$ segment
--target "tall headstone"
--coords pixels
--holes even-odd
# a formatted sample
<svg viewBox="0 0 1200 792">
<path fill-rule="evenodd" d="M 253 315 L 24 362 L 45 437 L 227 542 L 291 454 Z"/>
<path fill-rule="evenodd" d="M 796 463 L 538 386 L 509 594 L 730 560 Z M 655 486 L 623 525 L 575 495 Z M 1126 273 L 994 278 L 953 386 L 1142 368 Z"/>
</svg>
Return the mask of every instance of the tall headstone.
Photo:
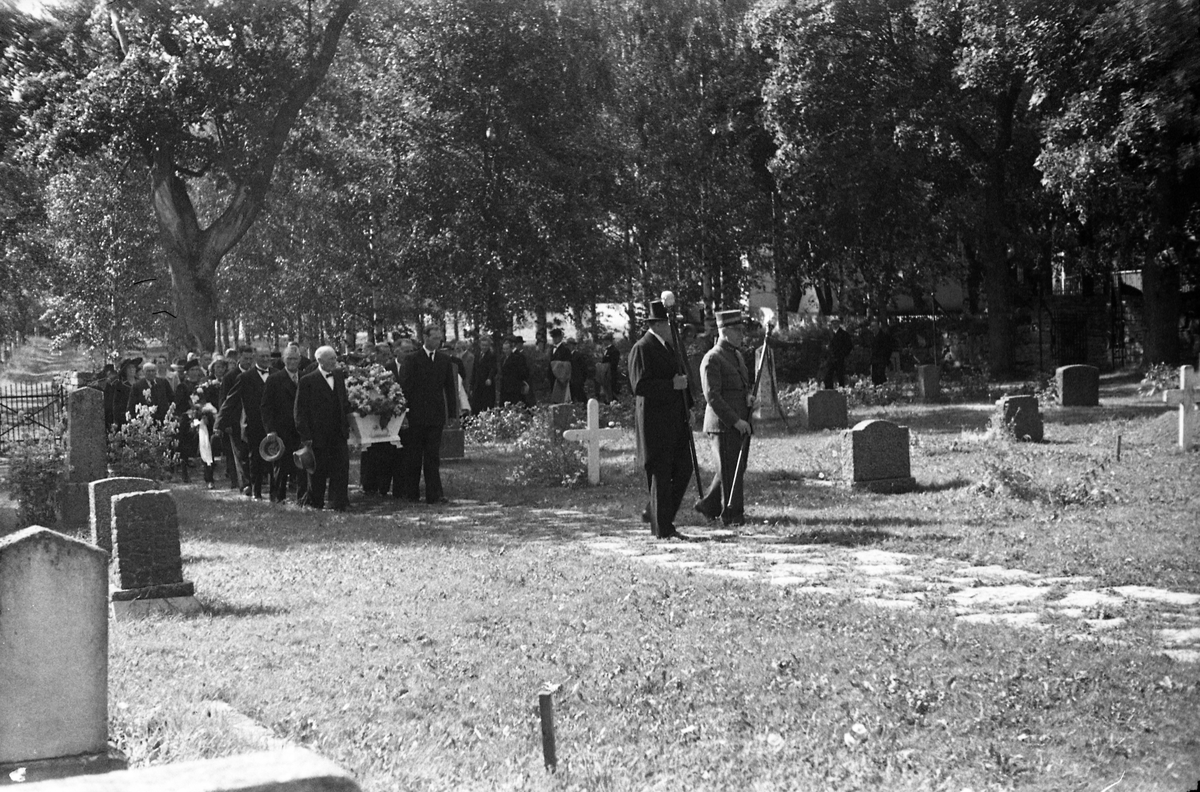
<svg viewBox="0 0 1200 792">
<path fill-rule="evenodd" d="M 88 525 L 89 513 L 88 483 L 107 477 L 106 433 L 102 392 L 92 388 L 80 388 L 68 394 L 67 404 L 68 418 L 66 437 L 66 475 L 60 500 L 61 510 L 60 522 L 66 528 L 81 528 Z"/>
<path fill-rule="evenodd" d="M 940 366 L 927 364 L 917 366 L 916 371 L 918 398 L 923 402 L 928 403 L 937 401 L 940 397 Z"/>
<path fill-rule="evenodd" d="M 156 490 L 159 484 L 151 479 L 132 477 L 110 477 L 91 482 L 88 486 L 89 496 L 89 521 L 92 543 L 108 552 L 112 553 L 112 515 L 111 502 L 113 497 L 120 494 Z"/>
<path fill-rule="evenodd" d="M 848 410 L 846 397 L 838 390 L 822 389 L 803 397 L 799 411 L 800 425 L 807 430 L 845 429 L 848 425 Z"/>
<path fill-rule="evenodd" d="M 85 542 L 34 525 L 0 540 L 0 771 L 5 779 L 18 767 L 26 767 L 26 780 L 109 770 L 122 766 L 118 756 L 109 756 L 107 738 L 108 617 L 106 571 L 109 554 Z"/>
<path fill-rule="evenodd" d="M 198 613 L 200 607 L 194 596 L 194 585 L 183 578 L 177 507 L 170 492 L 163 490 L 122 494 L 112 497 L 112 511 L 115 589 L 111 595 L 114 618 L 121 619 L 140 616 L 153 612 Z"/>
<path fill-rule="evenodd" d="M 847 486 L 881 492 L 901 492 L 915 488 L 915 479 L 911 476 L 909 429 L 885 420 L 873 419 L 863 421 L 843 433 L 842 445 L 843 481 Z"/>
<path fill-rule="evenodd" d="M 461 460 L 465 458 L 465 433 L 460 420 L 456 420 L 450 423 L 443 429 L 440 450 L 440 460 Z"/>
<path fill-rule="evenodd" d="M 1011 428 L 1015 437 L 1020 440 L 1029 440 L 1040 443 L 1044 438 L 1044 428 L 1037 397 L 1030 395 L 1015 395 L 1001 398 L 998 403 L 1003 422 Z"/>
<path fill-rule="evenodd" d="M 1068 365 L 1056 369 L 1057 401 L 1060 406 L 1082 406 L 1086 407 L 1099 406 L 1099 369 L 1089 365 Z"/>
</svg>

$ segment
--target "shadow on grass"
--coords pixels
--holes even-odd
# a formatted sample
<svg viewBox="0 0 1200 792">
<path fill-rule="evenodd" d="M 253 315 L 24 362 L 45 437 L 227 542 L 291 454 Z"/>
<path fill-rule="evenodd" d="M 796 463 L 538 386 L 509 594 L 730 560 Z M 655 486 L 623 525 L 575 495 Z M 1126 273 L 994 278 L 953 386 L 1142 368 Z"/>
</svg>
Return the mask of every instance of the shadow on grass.
<svg viewBox="0 0 1200 792">
<path fill-rule="evenodd" d="M 957 477 L 950 480 L 922 485 L 920 485 L 913 491 L 919 493 L 936 493 L 965 488 L 971 486 L 974 482 L 968 479 L 961 477 Z"/>
<path fill-rule="evenodd" d="M 218 599 L 209 601 L 202 601 L 202 614 L 213 618 L 232 617 L 272 616 L 284 613 L 285 609 L 260 603 L 251 604 L 232 603 Z"/>
<path fill-rule="evenodd" d="M 843 527 L 839 529 L 828 530 L 816 529 L 793 533 L 781 538 L 776 544 L 791 545 L 832 545 L 844 547 L 858 547 L 882 543 L 891 540 L 903 543 L 924 543 L 935 542 L 956 543 L 961 541 L 961 537 L 938 533 L 925 533 L 914 535 L 907 535 L 879 529 L 870 528 L 861 530 Z"/>
</svg>

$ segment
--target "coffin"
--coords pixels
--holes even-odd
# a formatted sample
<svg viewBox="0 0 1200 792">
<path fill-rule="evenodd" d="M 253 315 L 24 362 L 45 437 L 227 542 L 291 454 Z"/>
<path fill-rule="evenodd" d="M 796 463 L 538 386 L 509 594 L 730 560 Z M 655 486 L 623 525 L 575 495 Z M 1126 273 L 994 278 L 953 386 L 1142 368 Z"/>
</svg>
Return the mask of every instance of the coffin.
<svg viewBox="0 0 1200 792">
<path fill-rule="evenodd" d="M 380 416 L 374 415 L 363 416 L 352 412 L 350 425 L 351 431 L 350 442 L 361 447 L 379 443 L 392 443 L 398 446 L 400 442 L 399 431 L 404 419 L 405 413 L 401 413 L 390 418 L 386 423 L 381 425 Z"/>
</svg>

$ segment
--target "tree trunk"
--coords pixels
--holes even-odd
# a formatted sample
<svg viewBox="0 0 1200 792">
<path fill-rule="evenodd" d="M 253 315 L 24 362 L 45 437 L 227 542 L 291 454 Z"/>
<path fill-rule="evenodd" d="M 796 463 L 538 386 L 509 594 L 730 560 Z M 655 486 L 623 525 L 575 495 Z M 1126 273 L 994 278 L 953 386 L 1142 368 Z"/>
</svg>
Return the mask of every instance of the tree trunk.
<svg viewBox="0 0 1200 792">
<path fill-rule="evenodd" d="M 1142 268 L 1144 337 L 1145 362 L 1153 364 L 1162 363 L 1173 365 L 1178 362 L 1178 321 L 1180 302 L 1180 274 L 1178 266 L 1165 262 L 1162 256 L 1148 256 Z"/>
</svg>

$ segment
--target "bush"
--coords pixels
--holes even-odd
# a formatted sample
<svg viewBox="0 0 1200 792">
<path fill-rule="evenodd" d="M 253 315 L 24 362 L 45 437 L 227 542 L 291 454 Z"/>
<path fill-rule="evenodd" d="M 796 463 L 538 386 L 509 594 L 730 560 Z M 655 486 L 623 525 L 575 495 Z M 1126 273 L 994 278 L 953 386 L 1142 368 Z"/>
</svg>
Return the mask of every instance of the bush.
<svg viewBox="0 0 1200 792">
<path fill-rule="evenodd" d="M 146 405 L 139 405 L 135 416 L 117 431 L 110 432 L 108 438 L 107 459 L 112 475 L 149 478 L 160 481 L 170 479 L 179 460 L 176 450 L 176 440 L 178 428 L 174 405 L 169 408 L 164 420 L 161 424 L 153 419 L 154 408 Z"/>
<path fill-rule="evenodd" d="M 516 443 L 516 449 L 520 457 L 511 473 L 505 478 L 508 483 L 518 485 L 549 485 L 569 487 L 581 484 L 586 478 L 587 471 L 583 445 L 561 441 L 552 441 L 550 435 L 550 415 L 548 411 L 540 411 L 533 414 L 529 424 Z"/>
<path fill-rule="evenodd" d="M 507 404 L 502 406 L 489 409 L 463 419 L 464 435 L 469 441 L 482 444 L 515 441 L 528 429 L 532 419 L 530 411 L 522 405 Z"/>
<path fill-rule="evenodd" d="M 60 487 L 64 472 L 64 456 L 57 444 L 42 441 L 22 443 L 11 459 L 8 480 L 10 492 L 18 504 L 18 519 L 22 526 L 36 525 L 49 526 L 55 524 Z"/>
<path fill-rule="evenodd" d="M 1159 393 L 1179 387 L 1179 368 L 1165 364 L 1156 364 L 1149 367 L 1138 387 L 1138 392 L 1140 396 L 1152 397 Z"/>
</svg>

